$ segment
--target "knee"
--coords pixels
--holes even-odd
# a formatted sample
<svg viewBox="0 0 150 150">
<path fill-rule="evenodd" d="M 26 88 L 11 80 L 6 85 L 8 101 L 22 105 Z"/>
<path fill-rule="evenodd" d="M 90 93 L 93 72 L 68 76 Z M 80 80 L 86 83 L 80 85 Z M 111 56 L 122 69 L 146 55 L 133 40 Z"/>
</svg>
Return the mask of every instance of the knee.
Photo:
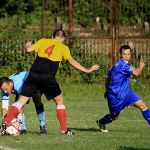
<svg viewBox="0 0 150 150">
<path fill-rule="evenodd" d="M 139 109 L 143 111 L 144 110 L 148 109 L 148 108 L 144 102 L 145 101 L 140 101 L 135 103 L 134 102 L 134 106 L 139 108 Z"/>
<path fill-rule="evenodd" d="M 35 107 L 41 107 L 43 104 L 41 100 L 41 94 L 39 93 L 35 93 L 32 98 L 35 105 Z"/>
<path fill-rule="evenodd" d="M 44 112 L 44 105 L 42 103 L 39 105 L 35 105 L 36 110 L 43 110 Z"/>
<path fill-rule="evenodd" d="M 64 101 L 63 96 L 59 96 L 55 98 L 54 99 L 54 100 L 57 106 L 58 105 L 60 104 L 60 105 L 64 104 Z"/>
<path fill-rule="evenodd" d="M 149 108 L 145 105 L 141 106 L 140 105 L 140 109 L 143 111 L 148 109 Z"/>
<path fill-rule="evenodd" d="M 36 108 L 44 106 L 43 105 L 43 104 L 41 100 L 39 101 L 33 101 Z"/>
</svg>

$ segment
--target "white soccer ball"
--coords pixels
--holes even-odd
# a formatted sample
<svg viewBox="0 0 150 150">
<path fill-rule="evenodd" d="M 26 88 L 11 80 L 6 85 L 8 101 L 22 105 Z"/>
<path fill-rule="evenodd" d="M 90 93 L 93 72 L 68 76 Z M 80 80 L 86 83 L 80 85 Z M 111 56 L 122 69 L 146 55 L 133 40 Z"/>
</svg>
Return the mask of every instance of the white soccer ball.
<svg viewBox="0 0 150 150">
<path fill-rule="evenodd" d="M 16 117 L 17 118 L 14 118 L 11 122 L 10 126 L 7 127 L 6 132 L 8 135 L 16 136 L 19 135 L 22 127 L 22 123 L 21 120 Z"/>
</svg>

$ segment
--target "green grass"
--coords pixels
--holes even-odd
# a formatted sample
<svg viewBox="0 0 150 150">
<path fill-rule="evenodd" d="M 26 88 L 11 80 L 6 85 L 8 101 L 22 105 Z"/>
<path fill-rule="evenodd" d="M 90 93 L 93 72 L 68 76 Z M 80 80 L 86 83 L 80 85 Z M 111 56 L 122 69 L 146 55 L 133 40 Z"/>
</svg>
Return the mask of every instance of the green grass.
<svg viewBox="0 0 150 150">
<path fill-rule="evenodd" d="M 103 94 L 104 90 L 102 86 L 93 84 L 87 85 L 72 84 L 66 86 L 62 84 L 62 88 L 65 99 L 65 103 L 68 111 L 68 127 L 72 129 L 76 134 L 73 136 L 64 136 L 60 134 L 59 129 L 59 124 L 56 115 L 55 109 L 55 105 L 53 101 L 47 101 L 43 96 L 43 102 L 45 106 L 47 129 L 48 132 L 47 135 L 39 135 L 39 125 L 38 120 L 36 116 L 35 109 L 31 100 L 30 103 L 26 108 L 26 125 L 28 130 L 28 134 L 15 137 L 8 136 L 0 137 L 0 149 L 7 150 L 15 149 L 18 150 L 146 150 L 150 149 L 150 127 L 143 118 L 139 110 L 132 107 L 123 111 L 118 121 L 108 125 L 109 133 L 101 133 L 98 127 L 95 122 L 96 119 L 100 118 L 108 112 L 107 101 L 103 98 Z M 144 99 L 146 103 L 150 106 L 150 102 L 148 93 L 146 89 L 138 91 L 139 95 Z"/>
</svg>

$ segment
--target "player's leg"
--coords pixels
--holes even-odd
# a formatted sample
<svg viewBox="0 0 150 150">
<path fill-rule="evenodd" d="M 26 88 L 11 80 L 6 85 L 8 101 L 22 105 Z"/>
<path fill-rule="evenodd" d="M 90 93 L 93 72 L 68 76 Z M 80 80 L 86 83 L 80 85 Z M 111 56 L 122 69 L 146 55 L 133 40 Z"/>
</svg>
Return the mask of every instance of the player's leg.
<svg viewBox="0 0 150 150">
<path fill-rule="evenodd" d="M 140 100 L 142 99 L 133 91 L 131 89 L 130 92 L 129 92 L 127 97 L 126 100 L 127 102 L 128 100 L 128 105 L 132 105 L 140 109 L 142 113 L 145 120 L 150 124 L 150 111 L 144 102 L 145 101 Z"/>
<path fill-rule="evenodd" d="M 5 118 L 4 119 L 3 123 L 1 124 L 0 129 L 1 135 L 5 135 L 6 133 L 6 128 L 10 125 L 12 120 L 14 120 L 12 119 L 16 117 L 14 116 L 17 116 L 22 108 L 27 102 L 29 99 L 29 97 L 21 96 L 20 94 L 18 101 L 14 103 L 13 103 L 8 112 Z"/>
<path fill-rule="evenodd" d="M 148 123 L 150 126 L 150 111 L 144 102 L 145 101 L 140 100 L 138 101 L 134 103 L 133 102 L 133 106 L 134 106 L 140 109 L 144 118 Z"/>
<path fill-rule="evenodd" d="M 27 130 L 25 120 L 25 115 L 24 114 L 25 108 L 23 107 L 20 112 L 17 116 L 17 118 L 21 120 L 22 124 L 21 134 L 26 134 L 27 132 Z"/>
<path fill-rule="evenodd" d="M 57 83 L 55 79 L 50 80 L 48 76 L 48 79 L 43 80 L 43 84 L 40 85 L 42 85 L 41 89 L 42 88 L 43 93 L 47 98 L 48 99 L 54 99 L 54 100 L 56 104 L 56 111 L 57 115 L 60 125 L 61 132 L 66 135 L 71 135 L 73 134 L 72 131 L 67 129 L 67 114 L 66 109 L 64 103 L 64 99 L 61 93 L 61 90 L 58 83 Z"/>
<path fill-rule="evenodd" d="M 40 134 L 46 134 L 46 129 L 45 126 L 46 125 L 45 121 L 46 123 L 45 119 L 45 115 L 44 106 L 41 100 L 41 97 L 42 95 L 39 91 L 35 93 L 32 98 L 33 98 L 33 100 L 35 107 L 38 118 L 40 125 Z"/>
<path fill-rule="evenodd" d="M 27 132 L 25 121 L 24 108 L 24 106 L 20 111 L 18 115 L 17 114 L 17 118 L 22 122 L 22 125 L 21 134 L 26 134 Z M 19 96 L 20 95 L 16 94 L 15 102 L 18 100 Z"/>
<path fill-rule="evenodd" d="M 7 115 L 4 119 L 4 121 L 7 125 L 8 126 L 9 126 L 13 118 L 17 115 L 18 115 L 24 105 L 28 102 L 29 98 L 30 97 L 27 97 L 20 95 L 18 101 L 14 103 L 13 103 L 8 112 Z"/>
<path fill-rule="evenodd" d="M 67 114 L 66 109 L 64 104 L 64 100 L 62 95 L 60 95 L 56 97 L 55 96 L 54 100 L 56 104 L 56 111 L 57 115 L 60 125 L 61 132 L 64 133 L 67 131 Z"/>
<path fill-rule="evenodd" d="M 105 115 L 105 116 L 100 119 L 96 121 L 97 124 L 100 128 L 101 132 L 106 132 L 107 134 L 108 130 L 106 129 L 106 125 L 113 122 L 114 121 L 118 119 L 120 112 L 124 109 L 125 105 L 124 107 L 124 102 L 123 100 L 119 100 L 113 95 L 109 94 L 107 97 L 108 101 L 108 105 L 110 113 Z"/>
<path fill-rule="evenodd" d="M 102 118 L 101 119 L 96 121 L 96 122 L 100 128 L 101 130 L 101 132 L 108 132 L 107 128 L 106 130 L 106 125 L 113 122 L 113 121 L 117 120 L 121 111 L 120 111 L 118 112 L 117 113 L 117 114 L 113 112 L 109 114 L 107 114 Z"/>
</svg>

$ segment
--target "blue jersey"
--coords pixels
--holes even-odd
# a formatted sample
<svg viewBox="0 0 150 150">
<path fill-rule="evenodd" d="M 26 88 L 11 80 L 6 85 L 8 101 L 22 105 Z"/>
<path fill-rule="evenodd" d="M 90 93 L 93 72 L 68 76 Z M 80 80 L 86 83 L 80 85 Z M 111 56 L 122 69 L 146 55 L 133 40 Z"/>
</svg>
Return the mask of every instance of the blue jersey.
<svg viewBox="0 0 150 150">
<path fill-rule="evenodd" d="M 23 72 L 16 73 L 10 76 L 9 79 L 11 79 L 13 81 L 14 87 L 12 91 L 13 94 L 18 94 L 18 96 L 21 92 L 24 81 L 26 80 L 29 74 L 30 73 L 25 71 Z M 9 95 L 4 93 L 2 90 L 2 99 L 5 100 L 9 100 Z"/>
<path fill-rule="evenodd" d="M 111 81 L 109 85 L 108 86 L 108 93 L 115 95 L 118 99 L 121 99 L 125 97 L 130 89 L 130 75 L 133 74 L 134 70 L 134 69 L 129 63 L 124 61 L 121 59 L 119 59 L 112 67 L 107 73 L 107 77 L 108 75 L 111 79 Z"/>
</svg>

